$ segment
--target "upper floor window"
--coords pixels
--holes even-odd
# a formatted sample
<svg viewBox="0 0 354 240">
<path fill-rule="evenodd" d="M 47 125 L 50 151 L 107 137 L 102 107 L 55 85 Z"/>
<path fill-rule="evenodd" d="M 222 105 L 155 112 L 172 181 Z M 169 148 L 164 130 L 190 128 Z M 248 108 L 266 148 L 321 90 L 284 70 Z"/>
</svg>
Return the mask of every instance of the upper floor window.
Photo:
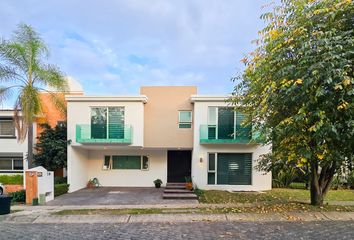
<svg viewBox="0 0 354 240">
<path fill-rule="evenodd" d="M 191 128 L 192 124 L 192 111 L 179 111 L 179 128 Z"/>
<path fill-rule="evenodd" d="M 14 137 L 15 135 L 15 130 L 14 121 L 11 119 L 0 119 L 0 137 Z"/>
<path fill-rule="evenodd" d="M 96 139 L 117 138 L 124 138 L 124 107 L 91 107 L 91 137 Z"/>
<path fill-rule="evenodd" d="M 251 133 L 251 125 L 246 126 L 242 125 L 245 118 L 245 115 L 239 112 L 234 111 L 233 107 L 217 107 L 211 106 L 213 107 L 208 107 L 208 135 L 209 139 L 234 139 L 237 137 L 249 137 Z"/>
</svg>

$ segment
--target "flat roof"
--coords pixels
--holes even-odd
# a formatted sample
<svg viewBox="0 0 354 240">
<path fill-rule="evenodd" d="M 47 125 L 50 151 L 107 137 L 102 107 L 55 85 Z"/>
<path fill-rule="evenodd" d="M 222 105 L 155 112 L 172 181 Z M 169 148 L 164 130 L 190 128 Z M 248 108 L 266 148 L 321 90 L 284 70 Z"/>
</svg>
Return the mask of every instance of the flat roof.
<svg viewBox="0 0 354 240">
<path fill-rule="evenodd" d="M 96 96 L 78 95 L 66 95 L 65 97 L 66 101 L 71 102 L 141 102 L 146 103 L 148 99 L 147 96 L 143 95 L 134 95 L 128 96 L 130 95 L 124 96 Z"/>
<path fill-rule="evenodd" d="M 224 102 L 230 98 L 232 96 L 230 95 L 192 95 L 191 98 L 191 102 Z"/>
</svg>

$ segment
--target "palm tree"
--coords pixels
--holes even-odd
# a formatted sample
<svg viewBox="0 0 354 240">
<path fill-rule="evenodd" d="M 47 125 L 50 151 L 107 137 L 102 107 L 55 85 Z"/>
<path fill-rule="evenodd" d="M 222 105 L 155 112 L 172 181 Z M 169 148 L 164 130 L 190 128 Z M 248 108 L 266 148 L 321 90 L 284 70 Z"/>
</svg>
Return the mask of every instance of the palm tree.
<svg viewBox="0 0 354 240">
<path fill-rule="evenodd" d="M 18 134 L 18 141 L 23 142 L 28 136 L 28 149 L 27 158 L 29 167 L 32 167 L 33 157 L 33 123 L 36 117 L 41 113 L 42 103 L 40 97 L 41 92 L 49 93 L 54 104 L 60 109 L 64 111 L 65 105 L 62 96 L 57 92 L 65 93 L 67 89 L 67 82 L 58 68 L 54 65 L 49 64 L 44 61 L 48 59 L 49 53 L 48 48 L 41 38 L 38 33 L 33 30 L 31 26 L 24 24 L 20 24 L 10 40 L 0 39 L 0 85 L 0 104 L 4 101 L 15 98 L 14 111 L 14 121 Z"/>
</svg>

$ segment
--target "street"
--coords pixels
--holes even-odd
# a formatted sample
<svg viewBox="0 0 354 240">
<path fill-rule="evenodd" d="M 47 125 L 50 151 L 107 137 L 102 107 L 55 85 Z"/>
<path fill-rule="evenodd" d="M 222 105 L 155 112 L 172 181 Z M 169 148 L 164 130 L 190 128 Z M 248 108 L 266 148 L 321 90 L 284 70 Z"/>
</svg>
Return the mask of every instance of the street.
<svg viewBox="0 0 354 240">
<path fill-rule="evenodd" d="M 58 239 L 62 240 L 71 239 L 329 239 L 354 239 L 354 221 L 344 221 L 292 222 L 202 222 L 180 223 L 122 223 L 116 224 L 112 223 L 76 224 L 38 224 L 28 223 L 24 224 L 18 223 L 6 223 L 2 222 L 0 225 L 0 239 Z"/>
</svg>

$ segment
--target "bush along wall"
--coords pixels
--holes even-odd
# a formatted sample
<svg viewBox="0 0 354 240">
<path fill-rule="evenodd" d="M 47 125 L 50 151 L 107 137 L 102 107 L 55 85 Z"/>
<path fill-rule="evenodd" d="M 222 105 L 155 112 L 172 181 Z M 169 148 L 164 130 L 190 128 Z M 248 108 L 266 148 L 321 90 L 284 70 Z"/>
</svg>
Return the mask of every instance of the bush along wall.
<svg viewBox="0 0 354 240">
<path fill-rule="evenodd" d="M 12 202 L 15 203 L 25 203 L 26 199 L 26 191 L 24 190 L 19 190 L 21 191 L 17 191 L 15 192 L 9 193 L 9 196 L 13 197 L 12 198 Z"/>
<path fill-rule="evenodd" d="M 54 187 L 54 196 L 56 197 L 64 194 L 68 192 L 69 186 L 69 184 L 65 184 L 66 183 L 62 184 L 55 184 Z"/>
<path fill-rule="evenodd" d="M 0 183 L 4 184 L 5 185 L 22 185 L 23 183 L 23 175 L 15 174 L 17 175 L 0 175 Z"/>
</svg>

